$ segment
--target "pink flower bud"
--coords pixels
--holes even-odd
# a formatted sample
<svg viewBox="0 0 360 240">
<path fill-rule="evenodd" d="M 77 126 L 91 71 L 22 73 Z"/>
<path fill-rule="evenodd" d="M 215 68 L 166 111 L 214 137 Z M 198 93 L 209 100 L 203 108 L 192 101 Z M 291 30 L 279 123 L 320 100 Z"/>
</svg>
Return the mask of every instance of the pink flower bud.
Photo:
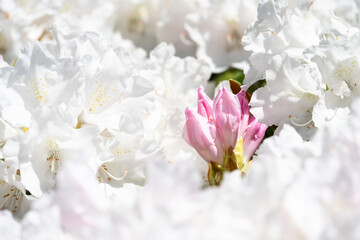
<svg viewBox="0 0 360 240">
<path fill-rule="evenodd" d="M 235 147 L 237 140 L 238 136 L 238 132 L 240 121 L 240 112 L 239 103 L 233 94 L 227 89 L 223 87 L 218 93 L 214 101 L 214 109 L 213 107 L 214 113 L 215 123 L 218 130 L 220 134 L 220 137 L 222 141 L 224 149 L 228 149 L 230 146 Z"/>
<path fill-rule="evenodd" d="M 245 91 L 240 91 L 236 96 L 226 88 L 221 89 L 215 98 L 214 102 L 205 94 L 203 86 L 198 89 L 198 114 L 187 108 L 185 112 L 187 120 L 183 132 L 183 137 L 200 155 L 204 159 L 208 162 L 225 163 L 223 167 L 227 168 L 228 159 L 223 159 L 224 156 L 236 157 L 235 161 L 241 161 L 246 164 L 254 153 L 260 144 L 264 136 L 267 126 L 258 122 L 250 113 Z M 228 153 L 236 147 L 240 139 L 241 146 L 235 154 L 225 155 L 223 153 Z"/>
<path fill-rule="evenodd" d="M 202 116 L 193 112 L 193 111 L 188 108 L 185 111 L 186 118 L 186 122 L 185 126 L 183 130 L 183 137 L 188 144 L 195 148 L 201 157 L 208 162 L 213 162 L 222 163 L 222 157 L 223 152 L 220 139 L 215 125 Z"/>
</svg>

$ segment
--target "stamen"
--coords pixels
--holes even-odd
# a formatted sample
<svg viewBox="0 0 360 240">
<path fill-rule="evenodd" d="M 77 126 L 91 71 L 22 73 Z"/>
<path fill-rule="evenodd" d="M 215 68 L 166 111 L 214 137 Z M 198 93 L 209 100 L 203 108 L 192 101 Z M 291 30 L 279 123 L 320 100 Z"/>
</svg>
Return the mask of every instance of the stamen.
<svg viewBox="0 0 360 240">
<path fill-rule="evenodd" d="M 341 84 L 339 88 L 340 88 L 340 99 L 344 99 L 343 91 L 343 87 Z"/>
<path fill-rule="evenodd" d="M 103 172 L 104 172 L 106 176 L 108 176 L 107 178 L 109 181 L 113 179 L 117 181 L 121 181 L 122 180 L 127 176 L 128 171 L 129 170 L 125 169 L 124 174 L 120 177 L 116 177 L 111 174 L 108 170 L 105 165 L 102 165 Z"/>
<path fill-rule="evenodd" d="M 307 126 L 309 124 L 314 120 L 310 119 L 308 122 L 301 124 L 298 123 L 293 120 L 293 116 L 291 115 L 289 115 L 289 118 L 292 124 L 299 127 Z"/>
<path fill-rule="evenodd" d="M 30 85 L 31 83 L 32 92 L 38 102 L 38 103 L 42 104 L 47 102 L 48 100 L 48 85 L 46 81 L 42 78 L 41 78 L 37 80 L 32 79 Z"/>
<path fill-rule="evenodd" d="M 118 178 L 112 175 L 108 172 L 107 173 L 111 178 L 112 179 L 116 179 L 114 180 L 120 181 L 124 179 L 127 175 L 128 173 L 128 169 L 126 169 L 125 168 L 124 173 L 120 178 Z"/>
<path fill-rule="evenodd" d="M 111 101 L 112 97 L 110 93 L 113 90 L 110 85 L 110 87 L 105 86 L 99 81 L 97 82 L 97 86 L 95 89 L 91 94 L 87 100 L 87 103 L 89 107 L 89 112 L 95 112 L 104 105 L 110 101 Z"/>
<path fill-rule="evenodd" d="M 60 168 L 60 164 L 59 151 L 55 150 L 52 150 L 49 157 L 45 160 L 49 161 L 49 167 L 51 172 L 52 172 L 55 176 Z"/>
<path fill-rule="evenodd" d="M 21 202 L 23 193 L 18 189 L 16 188 L 13 188 L 9 189 L 10 192 L 2 196 L 3 200 L 0 206 L 0 210 L 2 210 L 6 209 L 14 213 L 16 212 L 19 207 L 20 203 Z"/>
<path fill-rule="evenodd" d="M 109 172 L 107 167 L 104 164 L 100 166 L 99 172 L 100 170 L 98 177 L 99 182 L 103 182 L 104 179 L 105 179 L 109 181 L 115 180 L 116 181 L 122 181 L 126 177 L 128 173 L 128 169 L 126 169 L 124 170 L 124 174 L 120 177 L 116 177 Z M 100 176 L 101 173 L 104 174 L 104 178 L 102 178 Z"/>
</svg>

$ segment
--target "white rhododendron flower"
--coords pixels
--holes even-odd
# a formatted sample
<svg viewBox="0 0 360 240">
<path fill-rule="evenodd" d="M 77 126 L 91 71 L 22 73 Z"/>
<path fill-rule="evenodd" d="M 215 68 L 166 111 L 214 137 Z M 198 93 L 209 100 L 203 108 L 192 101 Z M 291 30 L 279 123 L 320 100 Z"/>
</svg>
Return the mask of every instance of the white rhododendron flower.
<svg viewBox="0 0 360 240">
<path fill-rule="evenodd" d="M 178 1 L 173 0 L 171 1 L 166 1 L 166 10 L 157 24 L 156 33 L 158 41 L 162 41 L 170 43 L 174 45 L 176 49 L 176 54 L 181 57 L 190 56 L 194 56 L 197 48 L 197 42 L 192 39 L 191 36 L 186 27 L 187 19 L 189 15 L 194 14 L 199 14 L 199 11 L 209 6 L 209 0 L 186 0 Z"/>
<path fill-rule="evenodd" d="M 249 54 L 243 50 L 242 39 L 245 30 L 248 24 L 255 20 L 257 1 L 250 1 L 238 0 L 234 1 L 230 0 L 225 1 L 214 1 L 209 7 L 205 8 L 199 13 L 194 13 L 189 15 L 186 27 L 189 32 L 190 39 L 198 45 L 197 53 L 197 57 L 208 62 L 214 72 L 220 72 L 233 65 L 238 65 L 247 60 Z"/>
<path fill-rule="evenodd" d="M 0 5 L 0 17 L 1 21 L 0 34 L 0 52 L 9 63 L 16 61 L 21 49 L 28 41 L 35 40 L 41 40 L 47 37 L 48 28 L 54 20 L 54 16 L 58 5 L 45 1 L 38 2 L 34 1 L 16 1 L 10 0 L 8 1 L 3 1 Z"/>
<path fill-rule="evenodd" d="M 303 129 L 302 131 L 309 132 L 314 126 L 312 119 L 312 113 L 314 105 L 318 102 L 319 98 L 324 91 L 321 84 L 321 76 L 316 64 L 303 58 L 294 57 L 289 52 L 285 52 L 281 55 L 276 55 L 269 61 L 266 73 L 267 86 L 254 92 L 250 104 L 252 106 L 251 111 L 257 119 L 269 125 L 282 125 L 286 122 Z"/>
<path fill-rule="evenodd" d="M 22 54 L 19 58 L 12 72 L 9 77 L 8 86 L 17 91 L 23 99 L 27 110 L 31 111 L 40 106 L 58 104 L 64 104 L 69 105 L 72 99 L 78 94 L 81 83 L 79 77 L 78 78 L 79 67 L 73 59 L 59 59 L 55 54 L 50 52 L 46 45 L 35 42 L 33 43 L 29 43 L 23 50 Z"/>
<path fill-rule="evenodd" d="M 55 175 L 62 169 L 62 165 L 78 151 L 87 148 L 91 140 L 98 131 L 98 129 L 90 126 L 79 129 L 75 129 L 72 125 L 71 116 L 67 115 L 61 108 L 52 108 L 43 107 L 33 112 L 33 121 L 27 133 L 26 141 L 20 142 L 19 157 L 20 161 L 23 163 L 30 161 L 35 172 L 39 180 L 40 187 L 43 192 L 48 191 L 55 186 Z"/>
<path fill-rule="evenodd" d="M 250 68 L 245 76 L 244 83 L 249 85 L 260 79 L 263 79 L 267 69 L 267 65 L 271 57 L 281 53 L 288 49 L 301 54 L 303 49 L 314 44 L 318 43 L 321 30 L 318 20 L 314 18 L 307 5 L 302 5 L 293 10 L 288 8 L 286 0 L 275 1 L 271 0 L 260 3 L 258 9 L 258 19 L 255 23 L 251 24 L 246 31 L 242 41 L 245 49 L 251 51 L 250 62 Z"/>
<path fill-rule="evenodd" d="M 358 61 L 359 50 L 358 43 L 360 34 L 358 30 L 355 34 L 342 35 L 338 36 L 331 34 L 327 35 L 319 44 L 319 45 L 309 50 L 314 55 L 312 59 L 318 66 L 324 80 L 323 80 L 331 93 L 339 98 L 338 102 L 346 102 L 342 104 L 348 105 L 351 99 L 358 96 L 358 87 L 359 83 L 357 79 L 359 70 Z"/>
</svg>

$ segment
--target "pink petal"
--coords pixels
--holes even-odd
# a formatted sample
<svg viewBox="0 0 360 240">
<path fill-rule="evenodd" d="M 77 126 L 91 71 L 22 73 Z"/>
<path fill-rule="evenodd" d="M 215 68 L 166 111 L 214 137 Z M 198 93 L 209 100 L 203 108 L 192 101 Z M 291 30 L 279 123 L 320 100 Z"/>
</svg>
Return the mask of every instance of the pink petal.
<svg viewBox="0 0 360 240">
<path fill-rule="evenodd" d="M 210 121 L 214 122 L 213 111 L 213 101 L 208 97 L 204 91 L 204 89 L 201 85 L 198 89 L 198 114 L 206 118 Z"/>
<path fill-rule="evenodd" d="M 250 114 L 249 109 L 248 102 L 246 98 L 246 92 L 243 90 L 242 90 L 236 95 L 239 101 L 240 107 L 240 111 L 241 119 L 239 129 L 238 136 L 241 137 L 243 136 L 245 132 L 248 127 L 249 123 L 249 116 Z"/>
<path fill-rule="evenodd" d="M 223 145 L 224 149 L 227 150 L 230 146 L 235 147 L 238 136 L 238 132 L 240 121 L 240 108 L 239 103 L 235 97 L 230 91 L 223 87 L 218 93 L 214 101 L 214 106 L 213 110 L 214 110 L 215 123 L 220 135 Z"/>
<path fill-rule="evenodd" d="M 267 125 L 260 123 L 258 123 L 256 119 L 252 116 L 251 116 L 249 120 L 250 124 L 243 138 L 243 147 L 244 151 L 243 156 L 243 161 L 244 163 L 248 162 L 257 149 L 264 137 L 267 127 Z"/>
<path fill-rule="evenodd" d="M 221 163 L 222 161 L 222 156 L 223 152 L 220 139 L 216 128 L 214 124 L 210 122 L 205 118 L 195 113 L 191 110 L 188 107 L 185 111 L 186 118 L 186 122 L 185 126 L 183 130 L 183 137 L 188 144 L 195 148 L 195 149 L 203 159 L 209 162 L 211 161 Z"/>
</svg>

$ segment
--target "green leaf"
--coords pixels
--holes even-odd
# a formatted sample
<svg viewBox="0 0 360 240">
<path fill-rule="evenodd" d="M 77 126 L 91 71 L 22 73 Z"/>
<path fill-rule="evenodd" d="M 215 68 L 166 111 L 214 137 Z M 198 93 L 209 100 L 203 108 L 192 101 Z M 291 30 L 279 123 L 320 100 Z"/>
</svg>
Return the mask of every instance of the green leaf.
<svg viewBox="0 0 360 240">
<path fill-rule="evenodd" d="M 235 68 L 231 68 L 226 71 L 221 73 L 216 74 L 212 74 L 210 81 L 215 81 L 217 86 L 221 81 L 228 80 L 232 79 L 237 82 L 241 85 L 243 84 L 243 81 L 245 77 L 243 70 Z"/>
<path fill-rule="evenodd" d="M 250 86 L 247 91 L 249 94 L 253 94 L 253 92 L 254 92 L 258 89 L 265 86 L 266 84 L 266 80 L 262 79 L 264 80 L 259 80 Z"/>
<path fill-rule="evenodd" d="M 276 131 L 277 126 L 273 125 L 271 126 L 269 126 L 266 131 L 263 139 L 265 139 L 274 135 L 275 129 Z"/>
<path fill-rule="evenodd" d="M 0 158 L 1 161 L 5 162 L 5 159 L 4 158 Z"/>
</svg>

